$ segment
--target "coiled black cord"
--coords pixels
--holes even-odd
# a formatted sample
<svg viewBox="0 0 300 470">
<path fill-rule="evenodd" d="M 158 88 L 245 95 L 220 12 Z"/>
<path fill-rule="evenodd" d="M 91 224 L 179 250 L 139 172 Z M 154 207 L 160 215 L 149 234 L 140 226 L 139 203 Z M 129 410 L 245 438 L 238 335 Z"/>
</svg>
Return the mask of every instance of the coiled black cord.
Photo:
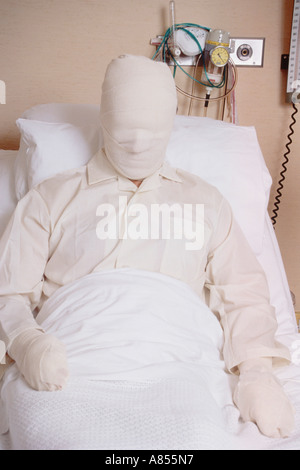
<svg viewBox="0 0 300 470">
<path fill-rule="evenodd" d="M 274 227 L 275 225 L 278 214 L 280 202 L 282 195 L 283 183 L 285 179 L 285 174 L 287 170 L 287 165 L 289 161 L 288 155 L 291 153 L 290 147 L 292 143 L 292 137 L 294 133 L 294 129 L 293 128 L 296 122 L 295 116 L 298 112 L 298 109 L 294 102 L 293 107 L 294 111 L 291 116 L 291 118 L 293 122 L 290 124 L 289 128 L 291 132 L 289 133 L 287 137 L 289 142 L 286 145 L 287 152 L 284 155 L 284 159 L 285 159 L 282 165 L 283 169 L 280 174 L 281 178 L 278 183 L 277 194 L 275 198 L 275 208 L 273 211 L 274 216 L 271 219 Z"/>
</svg>

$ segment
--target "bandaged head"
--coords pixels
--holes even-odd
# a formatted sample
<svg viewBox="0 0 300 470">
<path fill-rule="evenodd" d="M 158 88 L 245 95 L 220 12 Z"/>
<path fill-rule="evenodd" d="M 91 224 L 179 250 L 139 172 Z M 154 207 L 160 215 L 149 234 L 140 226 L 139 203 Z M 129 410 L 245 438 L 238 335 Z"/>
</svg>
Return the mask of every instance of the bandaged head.
<svg viewBox="0 0 300 470">
<path fill-rule="evenodd" d="M 151 175 L 162 165 L 172 129 L 177 106 L 177 99 L 175 83 L 168 66 L 164 63 L 154 61 L 145 57 L 126 55 L 113 60 L 108 66 L 102 88 L 102 96 L 100 112 L 100 121 L 103 133 L 105 153 L 109 161 L 119 174 L 133 180 L 141 180 Z"/>
</svg>

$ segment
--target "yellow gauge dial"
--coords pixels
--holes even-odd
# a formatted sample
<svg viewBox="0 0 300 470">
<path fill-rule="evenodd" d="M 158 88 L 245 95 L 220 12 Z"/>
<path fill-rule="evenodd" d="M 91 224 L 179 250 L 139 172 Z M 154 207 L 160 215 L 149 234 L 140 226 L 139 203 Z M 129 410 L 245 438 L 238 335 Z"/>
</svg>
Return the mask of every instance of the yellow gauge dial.
<svg viewBox="0 0 300 470">
<path fill-rule="evenodd" d="M 210 56 L 212 62 L 215 66 L 219 67 L 223 67 L 228 63 L 229 59 L 229 54 L 228 50 L 224 47 L 222 46 L 218 46 L 211 51 Z"/>
</svg>

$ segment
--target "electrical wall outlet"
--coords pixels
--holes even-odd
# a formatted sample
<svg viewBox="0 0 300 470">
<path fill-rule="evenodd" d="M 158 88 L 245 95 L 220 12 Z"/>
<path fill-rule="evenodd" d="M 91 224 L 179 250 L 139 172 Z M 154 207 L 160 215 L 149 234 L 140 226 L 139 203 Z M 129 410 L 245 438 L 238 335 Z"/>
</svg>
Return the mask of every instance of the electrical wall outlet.
<svg viewBox="0 0 300 470">
<path fill-rule="evenodd" d="M 231 58 L 236 66 L 261 67 L 263 67 L 264 55 L 265 38 L 231 38 L 230 45 L 231 52 L 230 54 Z"/>
</svg>

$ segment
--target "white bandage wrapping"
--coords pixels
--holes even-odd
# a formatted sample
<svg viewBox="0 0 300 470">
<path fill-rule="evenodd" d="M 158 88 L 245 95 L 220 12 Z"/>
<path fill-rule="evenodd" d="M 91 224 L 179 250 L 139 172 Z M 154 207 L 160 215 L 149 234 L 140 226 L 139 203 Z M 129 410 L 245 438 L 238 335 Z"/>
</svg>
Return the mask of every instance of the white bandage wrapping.
<svg viewBox="0 0 300 470">
<path fill-rule="evenodd" d="M 272 438 L 280 438 L 289 437 L 293 431 L 295 426 L 294 409 L 284 391 L 282 386 L 272 373 L 272 359 L 263 358 L 244 362 L 239 366 L 240 374 L 240 378 L 234 393 L 234 401 L 240 411 L 242 419 L 246 422 L 250 421 L 256 423 L 261 432 L 265 435 Z"/>
<path fill-rule="evenodd" d="M 124 55 L 112 61 L 108 66 L 102 88 L 102 95 L 100 111 L 100 120 L 103 133 L 105 152 L 109 161 L 120 174 L 132 180 L 140 180 L 149 176 L 159 169 L 163 162 L 172 129 L 177 107 L 177 96 L 175 83 L 170 70 L 166 64 L 161 62 L 155 62 L 148 58 L 140 56 Z"/>
<path fill-rule="evenodd" d="M 40 391 L 54 391 L 61 390 L 66 384 L 69 373 L 64 345 L 58 339 L 33 328 L 26 330 L 17 336 L 13 341 L 8 351 L 11 358 L 14 359 L 20 371 L 29 385 L 34 389 Z"/>
</svg>

